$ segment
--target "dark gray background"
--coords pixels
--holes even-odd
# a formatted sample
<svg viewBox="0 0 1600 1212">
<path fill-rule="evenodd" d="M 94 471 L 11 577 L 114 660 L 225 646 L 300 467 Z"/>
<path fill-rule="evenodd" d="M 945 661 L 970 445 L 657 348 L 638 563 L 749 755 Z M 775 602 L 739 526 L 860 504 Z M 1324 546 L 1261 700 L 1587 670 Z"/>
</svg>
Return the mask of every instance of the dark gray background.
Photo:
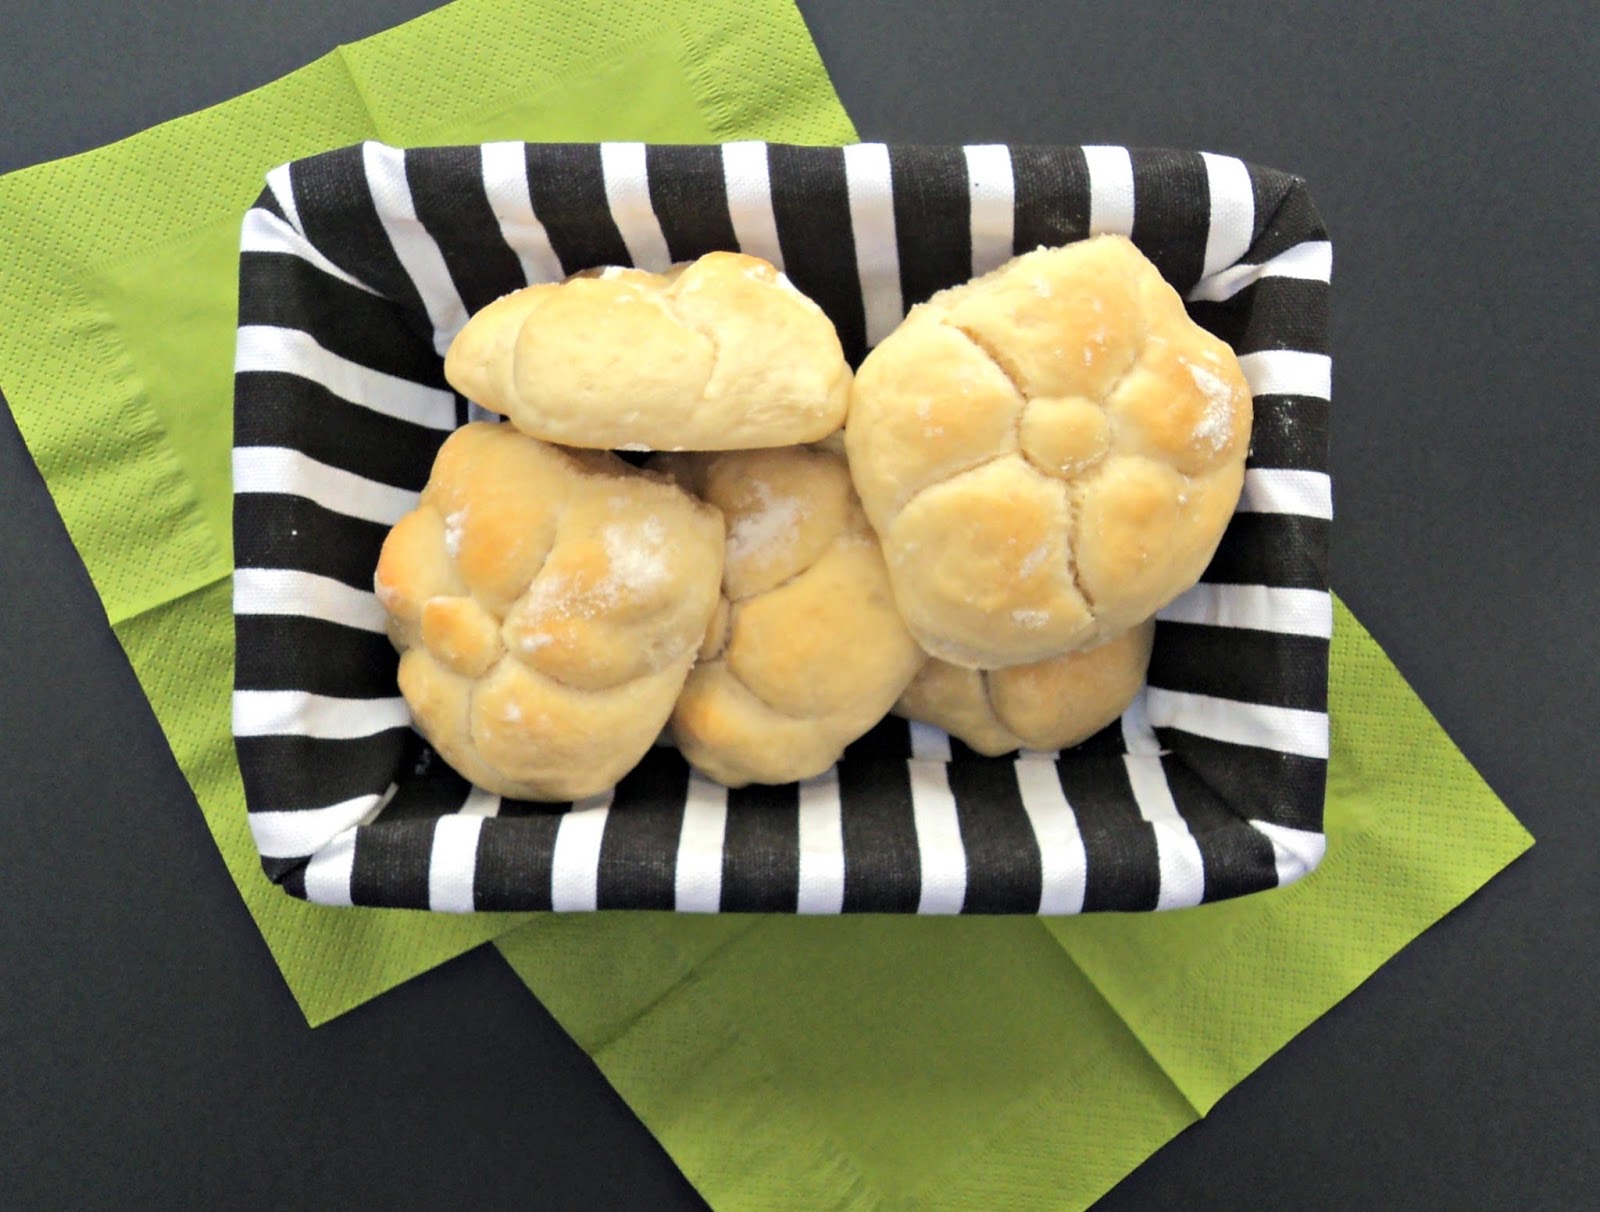
<svg viewBox="0 0 1600 1212">
<path fill-rule="evenodd" d="M 1479 769 L 1540 840 L 1535 849 L 1274 1058 L 1107 1197 L 1102 1208 L 1585 1207 L 1600 1176 L 1594 717 L 1600 690 L 1596 306 L 1600 21 L 1595 5 L 975 4 L 802 0 L 801 9 L 863 138 L 924 141 L 1105 142 L 1209 148 L 1304 174 L 1335 239 L 1334 582 Z M 5 1206 L 692 1207 L 700 1202 L 653 1139 L 490 950 L 473 953 L 313 1032 L 306 1029 L 228 878 L 9 416 L 0 409 L 0 1190 Z M 415 0 L 307 0 L 241 7 L 183 0 L 127 5 L 6 0 L 0 23 L 0 171 L 84 150 L 234 95 L 432 6 Z"/>
</svg>

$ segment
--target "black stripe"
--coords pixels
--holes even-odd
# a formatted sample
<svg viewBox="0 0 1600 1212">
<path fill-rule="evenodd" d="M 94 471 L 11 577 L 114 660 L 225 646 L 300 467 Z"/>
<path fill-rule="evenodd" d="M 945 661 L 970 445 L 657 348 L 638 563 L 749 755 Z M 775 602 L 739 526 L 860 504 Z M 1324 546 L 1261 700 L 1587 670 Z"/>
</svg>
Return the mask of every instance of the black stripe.
<svg viewBox="0 0 1600 1212">
<path fill-rule="evenodd" d="M 1158 728 L 1155 732 L 1161 744 L 1241 819 L 1256 819 L 1308 831 L 1321 830 L 1327 763 L 1320 759 L 1220 741 L 1169 728 Z"/>
<path fill-rule="evenodd" d="M 373 736 L 353 739 L 321 739 L 291 736 L 236 737 L 235 746 L 246 791 L 246 801 L 252 810 L 288 811 L 323 807 L 367 794 L 380 793 L 408 767 L 423 744 L 410 727 L 398 727 Z"/>
<path fill-rule="evenodd" d="M 1240 355 L 1267 350 L 1288 349 L 1314 353 L 1328 353 L 1328 285 L 1320 281 L 1270 276 L 1254 282 L 1224 302 L 1197 301 L 1186 304 L 1190 315 L 1197 323 L 1226 342 Z"/>
<path fill-rule="evenodd" d="M 1159 896 L 1159 862 L 1153 827 L 1140 817 L 1123 757 L 1110 751 L 1109 728 L 1055 763 L 1065 796 L 1076 817 L 1085 850 L 1086 868 L 1084 912 L 1154 910 Z"/>
<path fill-rule="evenodd" d="M 1327 589 L 1328 524 L 1325 520 L 1299 515 L 1260 513 L 1235 513 L 1202 580 L 1230 584 L 1257 584 L 1285 588 Z"/>
<path fill-rule="evenodd" d="M 239 324 L 290 328 L 306 332 L 332 353 L 373 370 L 438 389 L 449 390 L 443 375 L 443 365 L 430 340 L 420 338 L 403 309 L 388 299 L 364 291 L 290 253 L 252 252 L 241 253 Z"/>
<path fill-rule="evenodd" d="M 521 817 L 561 815 L 572 807 L 570 801 L 543 801 L 502 798 L 497 816 L 506 819 Z"/>
<path fill-rule="evenodd" d="M 416 287 L 399 260 L 380 219 L 365 176 L 362 148 L 356 145 L 290 163 L 290 178 L 302 229 L 308 240 L 328 259 L 362 283 L 399 305 L 409 327 L 431 348 L 434 330 Z"/>
<path fill-rule="evenodd" d="M 1227 899 L 1270 888 L 1278 884 L 1272 844 L 1261 834 L 1244 822 L 1203 782 L 1182 761 L 1168 755 L 1162 764 L 1175 805 L 1186 823 L 1200 853 L 1204 875 L 1203 901 Z"/>
<path fill-rule="evenodd" d="M 845 866 L 843 912 L 916 912 L 921 892 L 920 854 L 914 822 L 908 766 L 902 761 L 845 761 L 838 766 Z"/>
<path fill-rule="evenodd" d="M 1042 884 L 1042 861 L 1038 841 L 1021 799 L 1014 759 L 982 757 L 952 738 L 952 759 L 946 771 L 956 805 L 961 837 L 969 866 L 962 913 L 1033 913 L 1039 908 Z"/>
<path fill-rule="evenodd" d="M 835 147 L 804 147 L 775 144 L 768 147 L 769 176 L 773 209 L 785 270 L 794 285 L 818 304 L 833 319 L 846 357 L 854 367 L 866 353 L 865 314 L 851 223 L 843 150 Z"/>
<path fill-rule="evenodd" d="M 481 151 L 476 145 L 406 150 L 405 173 L 417 218 L 437 245 L 456 290 L 470 316 L 498 298 L 527 284 L 519 259 L 504 238 L 483 186 Z"/>
<path fill-rule="evenodd" d="M 234 497 L 234 546 L 236 567 L 292 569 L 332 577 L 356 588 L 371 591 L 379 554 L 389 527 L 328 510 L 306 498 L 288 495 L 249 493 Z"/>
<path fill-rule="evenodd" d="M 267 446 L 293 448 L 323 463 L 354 472 L 372 480 L 420 493 L 447 432 L 395 418 L 341 399 L 316 382 L 283 372 L 246 372 L 235 376 L 234 443 L 236 447 Z"/>
<path fill-rule="evenodd" d="M 602 266 L 632 264 L 625 243 L 611 216 L 605 190 L 600 148 L 595 144 L 528 144 L 526 158 L 531 201 L 535 215 L 543 225 L 551 245 L 567 274 Z"/>
<path fill-rule="evenodd" d="M 303 690 L 336 697 L 355 698 L 393 697 L 397 692 L 398 655 L 387 636 L 311 617 L 287 615 L 235 615 L 236 688 L 244 690 Z"/>
<path fill-rule="evenodd" d="M 284 211 L 275 193 L 271 187 L 267 185 L 252 205 L 251 210 L 262 210 L 274 216 L 292 228 Z"/>
<path fill-rule="evenodd" d="M 1326 228 L 1302 180 L 1278 173 L 1278 199 L 1259 234 L 1242 260 L 1254 264 L 1259 264 L 1303 242 L 1328 239 Z"/>
<path fill-rule="evenodd" d="M 302 900 L 308 899 L 305 884 L 305 871 L 309 860 L 295 860 L 293 865 L 276 873 L 268 866 L 273 860 L 265 860 L 263 865 L 267 870 L 268 878 L 281 886 L 286 893 Z"/>
<path fill-rule="evenodd" d="M 729 791 L 721 890 L 721 909 L 725 912 L 796 912 L 799 880 L 799 787 L 793 783 L 780 786 L 754 785 Z"/>
<path fill-rule="evenodd" d="M 1255 399 L 1250 451 L 1247 467 L 1324 471 L 1328 468 L 1328 448 L 1329 402 L 1320 398 L 1273 395 Z"/>
<path fill-rule="evenodd" d="M 1015 254 L 1023 254 L 1041 246 L 1057 246 L 1086 238 L 1089 233 L 1090 203 L 1089 173 L 1082 149 L 1017 146 L 1011 148 L 1014 187 L 1013 247 Z"/>
<path fill-rule="evenodd" d="M 509 910 L 547 910 L 551 909 L 552 865 L 556 834 L 562 819 L 562 813 L 549 811 L 510 819 L 493 818 L 486 820 L 479 837 L 474 884 L 474 907 L 482 911 Z"/>
<path fill-rule="evenodd" d="M 721 150 L 716 146 L 680 146 L 653 144 L 646 146 L 646 173 L 651 204 L 674 262 L 690 261 L 715 250 L 737 251 L 739 246 L 730 215 Z"/>
<path fill-rule="evenodd" d="M 351 900 L 356 906 L 421 909 L 429 908 L 429 868 L 436 817 L 381 821 L 357 830 L 351 877 Z"/>
<path fill-rule="evenodd" d="M 425 760 L 421 754 L 398 779 L 395 793 L 383 810 L 379 819 L 383 822 L 430 818 L 457 813 L 471 792 L 471 785 L 438 757 L 437 752 L 428 747 Z M 413 773 L 419 765 L 423 773 Z"/>
<path fill-rule="evenodd" d="M 1198 202 L 1208 198 L 1208 176 L 1203 157 L 1197 152 L 1165 150 L 1130 150 L 1134 193 L 1134 218 L 1131 239 L 1182 296 L 1202 277 L 1208 232 L 1209 207 Z"/>
<path fill-rule="evenodd" d="M 688 781 L 688 766 L 676 751 L 653 747 L 616 788 L 600 845 L 597 908 L 673 909 L 675 901 L 676 856 L 682 830 Z"/>
<path fill-rule="evenodd" d="M 1149 685 L 1165 689 L 1310 711 L 1326 711 L 1329 643 L 1326 639 L 1240 628 L 1217 627 L 1161 620 L 1158 624 L 1147 679 Z"/>
<path fill-rule="evenodd" d="M 897 716 L 887 716 L 866 733 L 848 746 L 841 760 L 848 762 L 903 761 L 912 757 L 909 722 Z"/>
<path fill-rule="evenodd" d="M 903 305 L 907 311 L 939 290 L 966 282 L 972 275 L 970 192 L 965 155 L 958 147 L 889 147 L 896 240 Z"/>
<path fill-rule="evenodd" d="M 1120 720 L 1114 720 L 1103 728 L 1065 752 L 1097 760 L 1104 758 L 1114 760 L 1119 762 L 1127 750 Z"/>
</svg>

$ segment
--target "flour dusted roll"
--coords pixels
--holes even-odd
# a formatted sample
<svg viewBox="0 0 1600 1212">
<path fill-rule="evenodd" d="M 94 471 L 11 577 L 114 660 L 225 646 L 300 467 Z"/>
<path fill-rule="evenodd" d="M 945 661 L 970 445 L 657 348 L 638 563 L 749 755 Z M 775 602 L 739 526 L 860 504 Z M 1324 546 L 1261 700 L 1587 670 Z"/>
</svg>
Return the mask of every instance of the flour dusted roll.
<svg viewBox="0 0 1600 1212">
<path fill-rule="evenodd" d="M 852 490 L 844 457 L 822 448 L 794 447 L 774 450 L 656 456 L 649 465 L 665 469 L 725 514 L 728 533 L 722 599 L 701 653 L 672 714 L 672 735 L 685 757 L 703 773 L 729 786 L 788 782 L 816 775 L 834 764 L 847 746 L 886 715 L 924 659 L 894 608 L 880 547 Z"/>
<path fill-rule="evenodd" d="M 641 450 L 721 450 L 774 447 L 817 440 L 844 423 L 851 375 L 831 320 L 763 259 L 717 251 L 662 274 L 619 268 L 583 272 L 559 284 L 534 285 L 509 294 L 478 312 L 459 333 L 446 354 L 445 377 L 459 391 L 539 439 L 578 447 Z"/>
<path fill-rule="evenodd" d="M 1099 645 L 1040 662 L 987 671 L 967 669 L 931 659 L 916 676 L 895 708 L 898 715 L 938 726 L 983 755 L 994 756 L 1021 748 L 1052 750 L 1075 746 L 1120 717 L 1135 697 L 1147 674 L 1155 624 L 1151 620 Z"/>
<path fill-rule="evenodd" d="M 561 451 L 500 424 L 472 423 L 454 432 L 442 445 L 417 508 L 398 522 L 384 543 L 375 578 L 376 593 L 389 615 L 389 634 L 401 654 L 399 684 L 417 726 L 451 766 L 474 784 L 504 796 L 538 800 L 571 800 L 611 788 L 648 750 L 665 724 L 719 600 L 724 536 L 722 516 L 665 478 L 636 470 L 609 453 Z"/>
<path fill-rule="evenodd" d="M 1194 584 L 1210 561 L 1240 495 L 1252 417 L 1251 396 L 1232 349 L 1190 320 L 1178 296 L 1149 261 L 1123 237 L 1101 236 L 1059 248 L 1037 250 L 918 306 L 867 358 L 855 375 L 846 438 L 850 467 L 863 504 L 881 538 L 897 602 L 914 636 L 934 656 L 966 668 L 995 668 L 1038 661 L 1105 640 L 1134 626 Z"/>
</svg>

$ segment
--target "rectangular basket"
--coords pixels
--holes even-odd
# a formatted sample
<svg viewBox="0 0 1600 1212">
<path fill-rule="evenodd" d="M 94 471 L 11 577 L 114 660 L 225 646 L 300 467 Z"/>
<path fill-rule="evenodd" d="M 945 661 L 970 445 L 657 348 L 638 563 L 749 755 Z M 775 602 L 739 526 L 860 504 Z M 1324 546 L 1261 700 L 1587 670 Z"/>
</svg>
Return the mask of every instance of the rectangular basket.
<svg viewBox="0 0 1600 1212">
<path fill-rule="evenodd" d="M 1318 864 L 1328 744 L 1327 669 L 1332 616 L 1326 573 L 1332 495 L 1326 464 L 1331 367 L 1325 330 L 1331 247 L 1300 179 L 1208 153 L 1106 147 L 495 144 L 404 150 L 368 142 L 279 166 L 243 222 L 234 435 L 236 676 L 233 721 L 252 830 L 269 878 L 311 902 L 457 911 L 626 908 L 692 911 L 1028 913 L 1165 910 L 1288 884 Z M 414 505 L 442 438 L 478 412 L 444 383 L 441 356 L 469 314 L 511 290 L 601 264 L 660 268 L 717 249 L 738 249 L 773 261 L 832 316 L 853 365 L 919 301 L 1025 251 L 1101 232 L 1128 234 L 1188 302 L 1193 317 L 1236 349 L 1254 394 L 1254 432 L 1242 499 L 1203 582 L 1160 613 L 1147 688 L 1119 722 L 1072 751 L 984 759 L 936 730 L 890 718 L 851 747 L 836 769 L 803 784 L 726 790 L 693 773 L 672 748 L 656 747 L 610 795 L 568 806 L 501 801 L 458 778 L 412 729 L 372 581 L 386 529 Z"/>
</svg>

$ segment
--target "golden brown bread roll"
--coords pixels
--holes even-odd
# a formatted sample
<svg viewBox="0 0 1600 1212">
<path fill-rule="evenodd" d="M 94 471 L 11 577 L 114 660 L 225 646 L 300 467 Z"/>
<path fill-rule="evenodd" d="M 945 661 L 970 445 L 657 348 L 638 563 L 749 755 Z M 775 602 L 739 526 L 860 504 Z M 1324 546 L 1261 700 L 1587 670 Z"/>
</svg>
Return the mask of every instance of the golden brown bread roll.
<svg viewBox="0 0 1600 1212">
<path fill-rule="evenodd" d="M 864 361 L 854 382 L 845 442 L 856 487 L 883 545 L 897 602 L 915 638 L 934 656 L 967 668 L 994 668 L 1043 660 L 1124 632 L 1194 584 L 1212 557 L 1241 492 L 1252 414 L 1250 391 L 1231 348 L 1190 321 L 1178 296 L 1149 261 L 1123 237 L 1102 236 L 1060 248 L 1038 250 L 918 306 Z"/>
<path fill-rule="evenodd" d="M 1039 662 L 986 671 L 970 670 L 932 659 L 918 673 L 895 708 L 896 714 L 940 727 L 983 755 L 994 756 L 1021 748 L 1051 750 L 1075 746 L 1118 718 L 1134 699 L 1147 673 L 1155 625 L 1152 619 L 1098 646 Z"/>
<path fill-rule="evenodd" d="M 819 439 L 844 423 L 850 373 L 831 320 L 766 261 L 742 254 L 715 252 L 661 274 L 618 268 L 585 272 L 558 284 L 534 285 L 507 295 L 475 314 L 448 349 L 444 373 L 454 388 L 536 438 L 577 447 L 640 450 L 721 450 L 780 446 Z"/>
<path fill-rule="evenodd" d="M 561 451 L 500 424 L 474 423 L 457 430 L 443 443 L 417 508 L 398 522 L 384 543 L 375 578 L 376 593 L 389 615 L 389 635 L 402 654 L 398 682 L 419 729 L 454 769 L 485 790 L 516 798 L 569 801 L 612 787 L 648 750 L 665 724 L 718 601 L 724 540 L 722 517 L 667 479 L 632 468 L 609 453 Z"/>
<path fill-rule="evenodd" d="M 648 465 L 665 469 L 725 514 L 728 534 L 721 605 L 672 715 L 672 736 L 687 759 L 708 776 L 729 786 L 788 782 L 817 775 L 835 763 L 846 746 L 885 716 L 924 659 L 895 611 L 879 545 L 856 498 L 842 455 L 810 446 L 774 450 L 655 456 Z"/>
</svg>

